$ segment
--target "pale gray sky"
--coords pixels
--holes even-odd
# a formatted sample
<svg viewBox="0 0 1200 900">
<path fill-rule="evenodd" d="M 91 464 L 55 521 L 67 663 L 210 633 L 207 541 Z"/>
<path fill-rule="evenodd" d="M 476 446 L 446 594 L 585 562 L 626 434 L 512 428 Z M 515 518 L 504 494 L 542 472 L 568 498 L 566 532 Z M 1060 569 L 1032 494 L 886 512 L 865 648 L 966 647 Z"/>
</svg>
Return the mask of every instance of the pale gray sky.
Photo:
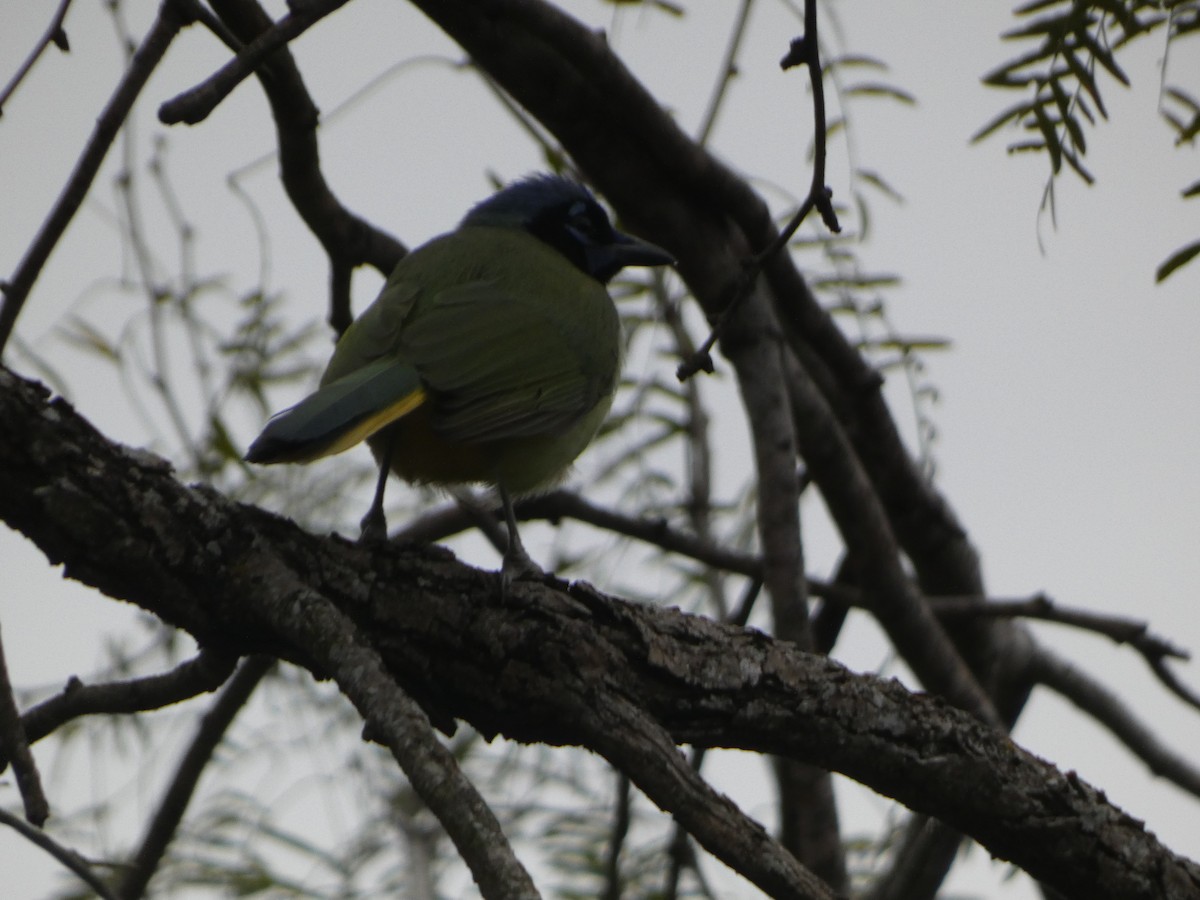
<svg viewBox="0 0 1200 900">
<path fill-rule="evenodd" d="M 954 347 L 925 359 L 942 399 L 935 409 L 937 477 L 982 552 L 989 589 L 994 596 L 1019 597 L 1045 590 L 1063 604 L 1147 619 L 1155 631 L 1188 648 L 1199 649 L 1200 523 L 1200 367 L 1194 350 L 1200 333 L 1200 262 L 1156 288 L 1153 269 L 1170 251 L 1200 235 L 1200 208 L 1179 200 L 1179 191 L 1196 179 L 1196 148 L 1175 149 L 1156 112 L 1162 37 L 1145 39 L 1122 58 L 1135 89 L 1104 82 L 1111 121 L 1089 133 L 1089 164 L 1100 183 L 1089 190 L 1067 175 L 1058 186 L 1058 229 L 1037 212 L 1048 164 L 1041 156 L 1006 157 L 1007 133 L 971 148 L 967 138 L 1012 98 L 982 88 L 978 76 L 1016 51 L 996 36 L 1011 25 L 1005 4 L 853 2 L 834 5 L 847 50 L 876 56 L 891 64 L 890 80 L 918 97 L 915 109 L 871 101 L 852 108 L 853 153 L 859 164 L 881 171 L 905 196 L 904 204 L 873 203 L 873 241 L 860 252 L 870 268 L 902 274 L 905 283 L 887 294 L 889 317 L 902 333 L 944 335 Z M 389 64 L 426 54 L 456 61 L 461 54 L 409 7 L 381 0 L 357 0 L 297 43 L 294 50 L 327 123 L 321 138 L 326 175 L 348 205 L 414 244 L 453 225 L 467 205 L 487 193 L 487 168 L 509 179 L 538 167 L 538 159 L 475 81 L 436 61 L 413 65 L 335 119 L 327 115 Z M 49 55 L 0 118 L 0 191 L 6 209 L 0 235 L 0 275 L 11 272 L 65 177 L 121 66 L 110 24 L 95 3 L 77 2 L 67 21 L 73 53 Z M 148 439 L 115 377 L 51 337 L 56 322 L 73 309 L 115 327 L 138 307 L 97 284 L 121 268 L 111 180 L 118 150 L 32 295 L 18 332 L 65 372 L 80 411 L 109 436 L 140 446 Z M 96 634 L 119 630 L 131 615 L 125 607 L 65 583 L 22 538 L 0 531 L 0 615 L 13 678 L 19 685 L 58 684 L 98 659 Z M 232 273 L 246 285 L 257 269 L 253 229 L 223 177 L 273 149 L 261 93 L 247 82 L 200 127 L 170 129 L 168 158 L 182 201 L 199 226 L 198 270 Z M 800 192 L 807 183 L 808 116 L 801 73 L 780 74 L 777 62 L 800 25 L 779 3 L 757 5 L 737 81 L 716 133 L 717 150 L 734 166 Z M 1016 731 L 1021 744 L 1090 780 L 1182 854 L 1200 859 L 1200 807 L 1153 779 L 1108 736 L 1056 699 L 1038 693 Z M 699 121 L 733 11 L 731 4 L 691 4 L 686 24 L 654 11 L 612 12 L 594 2 L 567 6 L 609 32 L 615 48 L 690 130 Z M 1163 693 L 1132 653 L 1066 629 L 1044 626 L 1037 637 L 1108 681 L 1169 744 L 1185 755 L 1200 744 L 1200 717 Z M 326 269 L 315 242 L 285 207 L 269 159 L 245 179 L 270 221 L 270 287 L 285 292 L 297 318 L 322 315 Z M 148 87 L 139 115 L 142 153 L 157 130 L 153 107 L 208 75 L 224 57 L 206 32 L 190 29 Z M 0 34 L 0 77 L 6 77 L 45 26 L 45 8 L 10 2 Z M 29 875 L 26 897 L 41 897 L 55 867 L 25 842 L 0 829 L 0 871 Z M 1033 897 L 1023 878 L 1002 885 L 1004 870 L 979 853 L 951 887 L 988 898 Z M 851 667 L 874 671 L 884 660 L 883 644 L 870 626 L 858 619 L 838 651 Z M 849 828 L 866 831 L 885 804 L 847 789 Z M 809 557 L 817 571 L 833 557 L 813 510 Z M 830 166 L 835 197 L 848 197 L 845 144 L 838 143 Z M 1171 76 L 1196 92 L 1198 65 L 1176 52 Z M 892 377 L 898 420 L 911 423 L 900 378 Z M 356 302 L 370 299 L 375 279 L 356 280 Z M 151 5 L 141 3 L 131 19 L 139 35 Z M 15 790 L 0 782 L 0 802 L 15 807 Z M 721 449 L 726 459 L 746 454 L 735 442 Z"/>
</svg>

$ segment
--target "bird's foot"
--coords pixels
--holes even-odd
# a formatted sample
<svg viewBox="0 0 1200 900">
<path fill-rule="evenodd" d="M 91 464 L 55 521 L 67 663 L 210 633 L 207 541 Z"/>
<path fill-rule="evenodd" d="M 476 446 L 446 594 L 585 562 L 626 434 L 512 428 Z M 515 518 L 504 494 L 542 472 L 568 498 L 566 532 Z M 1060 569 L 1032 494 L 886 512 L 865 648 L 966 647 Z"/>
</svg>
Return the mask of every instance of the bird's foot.
<svg viewBox="0 0 1200 900">
<path fill-rule="evenodd" d="M 361 529 L 358 543 L 376 546 L 386 543 L 388 539 L 386 519 L 382 509 L 373 506 L 360 522 Z"/>
<path fill-rule="evenodd" d="M 500 595 L 502 600 L 506 598 L 513 583 L 522 580 L 545 582 L 548 574 L 530 557 L 521 544 L 517 545 L 504 554 L 500 573 Z"/>
</svg>

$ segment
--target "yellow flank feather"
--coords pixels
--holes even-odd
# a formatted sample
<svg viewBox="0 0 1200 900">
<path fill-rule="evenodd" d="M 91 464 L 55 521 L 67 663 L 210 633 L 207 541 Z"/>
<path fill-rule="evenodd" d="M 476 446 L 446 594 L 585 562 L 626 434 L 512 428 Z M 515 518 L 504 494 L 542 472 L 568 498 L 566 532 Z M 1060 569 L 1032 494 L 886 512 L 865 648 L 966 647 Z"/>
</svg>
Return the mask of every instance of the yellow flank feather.
<svg viewBox="0 0 1200 900">
<path fill-rule="evenodd" d="M 332 444 L 323 450 L 320 456 L 328 456 L 340 453 L 366 439 L 385 427 L 407 415 L 425 403 L 428 395 L 424 389 L 418 388 L 376 413 L 366 418 L 344 433 Z"/>
</svg>

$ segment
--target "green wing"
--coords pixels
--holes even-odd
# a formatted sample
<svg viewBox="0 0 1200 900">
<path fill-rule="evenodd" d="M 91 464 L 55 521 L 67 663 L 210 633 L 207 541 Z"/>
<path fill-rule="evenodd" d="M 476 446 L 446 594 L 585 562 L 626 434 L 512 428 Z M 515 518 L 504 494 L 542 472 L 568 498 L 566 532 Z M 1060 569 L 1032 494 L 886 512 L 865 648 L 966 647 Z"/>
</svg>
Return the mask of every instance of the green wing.
<svg viewBox="0 0 1200 900">
<path fill-rule="evenodd" d="M 442 290 L 426 304 L 419 304 L 401 332 L 399 354 L 411 363 L 430 390 L 435 429 L 445 438 L 466 443 L 554 433 L 575 424 L 611 392 L 616 377 L 616 334 L 608 341 L 613 347 L 606 355 L 586 326 L 588 316 L 566 317 L 559 312 L 577 299 L 571 296 L 538 296 L 506 290 L 493 282 L 477 282 Z M 594 285 L 596 295 L 585 298 L 611 308 L 611 301 L 598 283 Z"/>
</svg>

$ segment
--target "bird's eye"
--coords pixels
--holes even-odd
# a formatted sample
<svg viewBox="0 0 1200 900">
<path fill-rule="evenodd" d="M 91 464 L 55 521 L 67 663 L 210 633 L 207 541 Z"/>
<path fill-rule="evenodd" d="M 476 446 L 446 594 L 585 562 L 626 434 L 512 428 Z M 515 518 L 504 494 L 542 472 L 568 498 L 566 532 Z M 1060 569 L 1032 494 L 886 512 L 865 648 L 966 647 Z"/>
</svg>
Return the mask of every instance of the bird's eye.
<svg viewBox="0 0 1200 900">
<path fill-rule="evenodd" d="M 603 243 L 608 239 L 611 228 L 605 215 L 598 207 L 580 202 L 572 205 L 568 211 L 566 223 L 567 227 L 581 237 L 592 242 Z"/>
</svg>

